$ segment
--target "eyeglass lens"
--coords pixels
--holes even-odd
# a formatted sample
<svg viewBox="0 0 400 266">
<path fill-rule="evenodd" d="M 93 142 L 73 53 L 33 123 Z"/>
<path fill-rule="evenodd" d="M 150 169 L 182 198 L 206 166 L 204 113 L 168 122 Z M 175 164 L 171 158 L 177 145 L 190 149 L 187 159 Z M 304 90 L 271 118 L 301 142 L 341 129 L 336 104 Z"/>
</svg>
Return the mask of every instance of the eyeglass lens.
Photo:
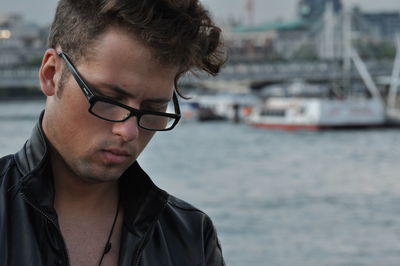
<svg viewBox="0 0 400 266">
<path fill-rule="evenodd" d="M 91 112 L 98 116 L 107 120 L 118 122 L 123 121 L 126 117 L 130 115 L 130 111 L 122 107 L 109 103 L 101 101 L 97 101 L 91 108 Z M 162 130 L 167 129 L 173 125 L 175 120 L 176 119 L 164 116 L 149 114 L 144 114 L 139 118 L 139 126 L 147 129 L 154 130 Z"/>
</svg>

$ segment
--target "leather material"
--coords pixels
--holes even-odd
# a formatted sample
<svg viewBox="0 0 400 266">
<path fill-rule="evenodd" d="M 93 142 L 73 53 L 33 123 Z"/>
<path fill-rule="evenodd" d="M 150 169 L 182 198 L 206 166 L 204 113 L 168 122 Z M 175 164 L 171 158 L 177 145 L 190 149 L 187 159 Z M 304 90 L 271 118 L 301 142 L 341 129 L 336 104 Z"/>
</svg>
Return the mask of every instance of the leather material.
<svg viewBox="0 0 400 266">
<path fill-rule="evenodd" d="M 157 265 L 168 266 L 204 265 L 216 266 L 225 265 L 215 228 L 207 215 L 189 204 L 172 196 L 155 186 L 146 173 L 140 167 L 136 161 L 120 178 L 120 186 L 122 206 L 125 212 L 120 250 L 119 266 L 153 266 Z M 31 137 L 20 151 L 14 155 L 7 156 L 0 159 L 0 266 L 42 266 L 69 265 L 68 253 L 58 225 L 57 214 L 53 206 L 54 196 L 54 187 L 50 169 L 46 139 L 40 125 L 41 119 L 35 127 Z"/>
</svg>

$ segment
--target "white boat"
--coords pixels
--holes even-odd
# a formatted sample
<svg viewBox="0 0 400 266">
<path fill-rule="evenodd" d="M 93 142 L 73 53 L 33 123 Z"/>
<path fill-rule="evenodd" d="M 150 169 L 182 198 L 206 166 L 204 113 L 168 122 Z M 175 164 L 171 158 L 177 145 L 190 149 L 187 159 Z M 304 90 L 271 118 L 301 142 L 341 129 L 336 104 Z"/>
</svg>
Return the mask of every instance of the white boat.
<svg viewBox="0 0 400 266">
<path fill-rule="evenodd" d="M 202 121 L 215 120 L 228 120 L 233 121 L 245 119 L 249 113 L 248 109 L 260 102 L 259 98 L 254 95 L 250 94 L 243 94 L 223 93 L 218 94 L 208 95 L 200 95 L 194 96 L 192 102 L 194 102 L 198 108 L 197 112 L 198 112 L 197 116 L 198 120 Z"/>
<path fill-rule="evenodd" d="M 264 104 L 259 106 L 254 109 L 249 119 L 251 125 L 258 127 L 273 129 L 296 130 L 302 129 L 309 130 L 332 129 L 339 128 L 344 129 L 348 128 L 375 127 L 383 126 L 385 122 L 385 110 L 382 102 L 373 98 L 368 99 L 364 98 L 349 98 L 341 100 L 337 99 L 305 98 L 272 97 L 267 99 Z"/>
<path fill-rule="evenodd" d="M 351 56 L 368 92 L 357 96 L 353 91 L 348 89 L 349 95 L 342 97 L 341 93 L 328 88 L 329 84 L 320 88 L 314 85 L 296 81 L 286 86 L 276 86 L 262 95 L 265 99 L 262 104 L 255 108 L 248 120 L 250 124 L 257 127 L 294 130 L 297 129 L 308 129 L 313 130 L 324 129 L 347 128 L 380 127 L 386 125 L 386 107 L 381 95 L 367 69 L 355 50 L 352 49 Z M 283 93 L 279 93 L 279 87 Z"/>
</svg>

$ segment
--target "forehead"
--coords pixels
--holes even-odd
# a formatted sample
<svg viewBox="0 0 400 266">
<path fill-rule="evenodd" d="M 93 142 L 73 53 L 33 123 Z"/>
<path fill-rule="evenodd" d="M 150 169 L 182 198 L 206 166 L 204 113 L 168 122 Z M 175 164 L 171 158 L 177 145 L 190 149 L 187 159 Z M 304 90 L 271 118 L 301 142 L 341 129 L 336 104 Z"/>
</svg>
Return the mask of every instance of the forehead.
<svg viewBox="0 0 400 266">
<path fill-rule="evenodd" d="M 171 95 L 175 79 L 178 73 L 178 67 L 172 66 L 164 65 L 154 58 L 150 48 L 146 46 L 133 34 L 120 28 L 114 27 L 110 27 L 95 40 L 88 50 L 87 56 L 79 62 L 80 67 L 86 71 L 94 81 L 105 82 L 111 83 L 123 89 L 132 90 L 144 89 L 150 93 L 155 93 L 157 88 L 160 93 L 167 93 Z"/>
<path fill-rule="evenodd" d="M 137 59 L 146 59 L 146 61 L 166 67 L 175 69 L 177 72 L 179 68 L 178 65 L 175 65 L 164 63 L 163 59 L 160 59 L 155 56 L 156 52 L 132 31 L 131 31 L 119 26 L 110 26 L 100 34 L 89 44 L 89 48 L 85 52 L 84 57 L 88 60 L 97 60 L 99 55 L 106 55 L 106 51 L 111 51 L 116 58 L 119 54 L 114 52 L 119 51 L 124 52 L 124 57 L 131 58 L 134 54 L 142 57 Z M 126 50 L 120 50 L 120 48 L 126 48 Z"/>
</svg>

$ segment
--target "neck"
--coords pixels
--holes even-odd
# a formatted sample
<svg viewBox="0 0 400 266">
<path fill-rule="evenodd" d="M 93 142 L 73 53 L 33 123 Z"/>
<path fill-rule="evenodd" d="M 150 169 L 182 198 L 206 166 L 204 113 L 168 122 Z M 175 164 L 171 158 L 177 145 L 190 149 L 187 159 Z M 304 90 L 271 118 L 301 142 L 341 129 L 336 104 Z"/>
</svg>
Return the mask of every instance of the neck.
<svg viewBox="0 0 400 266">
<path fill-rule="evenodd" d="M 57 155 L 52 155 L 52 166 L 54 181 L 55 196 L 54 205 L 57 211 L 79 211 L 83 213 L 87 213 L 89 215 L 94 212 L 114 210 L 117 204 L 119 196 L 118 181 L 111 182 L 95 183 L 88 182 L 74 174 Z"/>
</svg>

